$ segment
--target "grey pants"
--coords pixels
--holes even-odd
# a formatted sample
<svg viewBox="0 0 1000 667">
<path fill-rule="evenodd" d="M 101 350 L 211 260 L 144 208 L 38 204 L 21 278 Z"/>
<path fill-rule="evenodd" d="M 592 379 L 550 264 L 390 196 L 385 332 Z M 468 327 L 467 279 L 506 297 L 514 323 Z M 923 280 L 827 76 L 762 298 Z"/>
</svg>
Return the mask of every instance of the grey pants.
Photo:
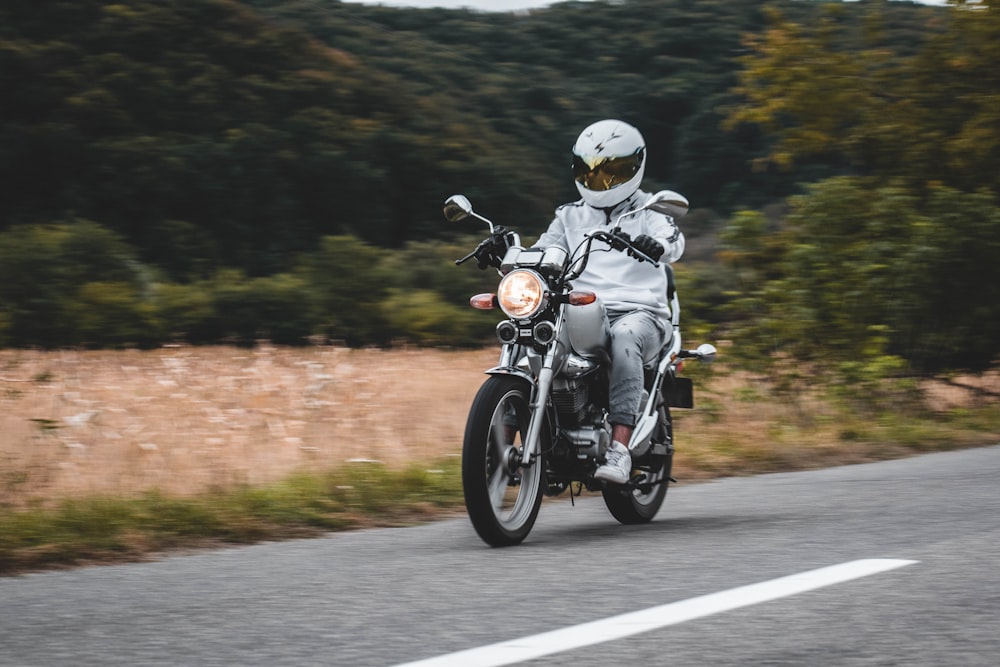
<svg viewBox="0 0 1000 667">
<path fill-rule="evenodd" d="M 609 393 L 609 419 L 611 423 L 630 427 L 635 425 L 640 412 L 643 387 L 643 366 L 655 361 L 666 340 L 666 328 L 659 317 L 646 310 L 636 310 L 627 312 L 609 312 L 611 367 Z"/>
</svg>

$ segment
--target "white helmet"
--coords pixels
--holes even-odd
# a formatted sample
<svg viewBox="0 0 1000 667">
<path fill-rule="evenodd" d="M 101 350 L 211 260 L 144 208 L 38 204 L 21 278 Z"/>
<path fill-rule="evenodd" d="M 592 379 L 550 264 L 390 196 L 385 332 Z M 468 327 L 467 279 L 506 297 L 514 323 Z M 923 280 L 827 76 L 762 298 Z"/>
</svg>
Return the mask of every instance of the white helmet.
<svg viewBox="0 0 1000 667">
<path fill-rule="evenodd" d="M 626 200 L 637 191 L 643 178 L 645 163 L 645 143 L 638 129 L 624 122 L 617 120 L 601 120 L 583 130 L 573 148 L 573 170 L 577 187 L 584 201 L 594 208 L 611 208 Z"/>
</svg>

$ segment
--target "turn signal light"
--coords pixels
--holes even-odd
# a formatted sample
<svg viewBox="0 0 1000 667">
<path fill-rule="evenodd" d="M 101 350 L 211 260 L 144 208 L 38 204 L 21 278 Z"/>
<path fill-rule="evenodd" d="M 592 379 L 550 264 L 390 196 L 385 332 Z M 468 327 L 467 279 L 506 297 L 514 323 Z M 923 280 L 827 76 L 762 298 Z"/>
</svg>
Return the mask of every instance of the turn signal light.
<svg viewBox="0 0 1000 667">
<path fill-rule="evenodd" d="M 477 309 L 486 310 L 490 310 L 496 307 L 497 304 L 496 299 L 496 295 L 492 293 L 481 293 L 483 294 L 478 294 L 470 298 L 470 306 Z"/>
<path fill-rule="evenodd" d="M 568 295 L 568 303 L 571 305 L 587 305 L 595 302 L 597 298 L 596 293 L 588 291 L 571 291 Z"/>
</svg>

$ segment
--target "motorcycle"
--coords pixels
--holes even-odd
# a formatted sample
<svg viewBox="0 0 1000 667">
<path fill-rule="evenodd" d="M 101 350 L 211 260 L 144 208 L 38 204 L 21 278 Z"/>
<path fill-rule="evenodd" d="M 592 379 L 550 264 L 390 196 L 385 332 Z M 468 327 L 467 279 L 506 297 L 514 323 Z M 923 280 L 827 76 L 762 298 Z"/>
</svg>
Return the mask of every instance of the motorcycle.
<svg viewBox="0 0 1000 667">
<path fill-rule="evenodd" d="M 670 265 L 664 262 L 671 308 L 668 338 L 655 364 L 645 370 L 643 408 L 628 445 L 634 468 L 626 484 L 613 484 L 593 477 L 611 442 L 608 408 L 609 326 L 604 307 L 595 293 L 573 290 L 573 281 L 582 274 L 592 251 L 620 251 L 660 268 L 660 264 L 638 250 L 620 230 L 621 220 L 647 210 L 678 218 L 687 213 L 688 201 L 676 192 L 662 191 L 652 196 L 645 205 L 619 216 L 609 230 L 596 230 L 570 254 L 560 247 L 523 248 L 518 234 L 477 214 L 464 194 L 446 199 L 443 215 L 452 223 L 474 218 L 489 225 L 489 236 L 456 264 L 475 259 L 482 270 L 494 266 L 502 276 L 496 292 L 472 296 L 470 306 L 486 310 L 499 307 L 507 317 L 495 327 L 501 350 L 498 365 L 490 369 L 471 406 L 463 439 L 462 480 L 466 509 L 477 534 L 490 546 L 507 546 L 522 543 L 533 527 L 544 495 L 556 497 L 569 489 L 571 500 L 585 489 L 600 492 L 611 515 L 623 525 L 650 522 L 661 508 L 670 482 L 674 445 L 670 408 L 693 408 L 692 381 L 678 375 L 683 360 L 712 361 L 717 348 L 706 343 L 693 350 L 682 349 L 679 302 Z"/>
</svg>

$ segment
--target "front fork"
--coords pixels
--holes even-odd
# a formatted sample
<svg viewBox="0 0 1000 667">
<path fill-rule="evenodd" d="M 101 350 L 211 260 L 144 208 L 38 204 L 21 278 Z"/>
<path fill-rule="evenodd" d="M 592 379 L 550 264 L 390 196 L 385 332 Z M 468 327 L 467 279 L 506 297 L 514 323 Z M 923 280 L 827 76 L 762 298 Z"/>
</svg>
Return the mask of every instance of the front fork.
<svg viewBox="0 0 1000 667">
<path fill-rule="evenodd" d="M 559 333 L 562 329 L 563 324 L 564 312 L 560 311 L 555 324 L 556 333 L 546 352 L 535 386 L 531 406 L 531 417 L 525 438 L 521 461 L 522 467 L 530 467 L 539 453 L 541 430 L 546 420 L 546 412 L 555 371 L 554 366 L 562 343 Z"/>
</svg>

